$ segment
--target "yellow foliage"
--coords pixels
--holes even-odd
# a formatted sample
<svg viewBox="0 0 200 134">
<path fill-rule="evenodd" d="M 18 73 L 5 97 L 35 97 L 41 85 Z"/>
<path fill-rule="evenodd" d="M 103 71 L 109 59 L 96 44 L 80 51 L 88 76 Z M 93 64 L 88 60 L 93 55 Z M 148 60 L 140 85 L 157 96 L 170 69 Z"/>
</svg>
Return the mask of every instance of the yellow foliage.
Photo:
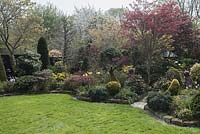
<svg viewBox="0 0 200 134">
<path fill-rule="evenodd" d="M 63 81 L 64 80 L 68 77 L 69 77 L 69 74 L 63 73 L 56 73 L 58 74 L 53 73 L 52 76 L 52 78 L 59 81 Z"/>
<path fill-rule="evenodd" d="M 190 72 L 191 77 L 194 82 L 200 83 L 200 64 L 198 63 L 195 64 L 191 67 Z"/>
<path fill-rule="evenodd" d="M 121 84 L 117 81 L 110 81 L 112 82 L 108 82 L 106 85 L 106 87 L 110 95 L 114 95 L 118 93 L 119 93 L 120 87 L 121 89 Z"/>
<path fill-rule="evenodd" d="M 173 95 L 178 95 L 179 92 L 181 87 L 179 81 L 177 79 L 173 79 L 168 89 L 169 92 Z"/>
<path fill-rule="evenodd" d="M 133 66 L 134 65 L 130 65 L 128 66 L 124 66 L 122 69 L 124 73 L 129 73 L 129 71 L 134 69 Z"/>
</svg>

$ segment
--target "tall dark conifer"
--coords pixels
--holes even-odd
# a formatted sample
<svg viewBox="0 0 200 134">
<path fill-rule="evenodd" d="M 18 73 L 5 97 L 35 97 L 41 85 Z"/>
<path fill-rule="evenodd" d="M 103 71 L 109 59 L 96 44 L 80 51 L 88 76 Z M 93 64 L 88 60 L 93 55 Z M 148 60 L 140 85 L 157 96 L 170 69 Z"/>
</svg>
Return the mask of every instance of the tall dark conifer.
<svg viewBox="0 0 200 134">
<path fill-rule="evenodd" d="M 44 37 L 41 37 L 38 42 L 37 51 L 37 53 L 41 55 L 40 59 L 42 63 L 42 69 L 47 69 L 48 66 L 50 62 L 49 61 L 48 48 L 47 43 Z"/>
</svg>

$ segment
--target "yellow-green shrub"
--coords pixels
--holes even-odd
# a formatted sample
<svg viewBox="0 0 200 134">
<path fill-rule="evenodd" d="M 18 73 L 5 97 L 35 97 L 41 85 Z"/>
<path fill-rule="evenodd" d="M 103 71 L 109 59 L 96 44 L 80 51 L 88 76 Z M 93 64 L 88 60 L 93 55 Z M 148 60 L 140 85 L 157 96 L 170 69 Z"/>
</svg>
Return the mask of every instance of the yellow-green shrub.
<svg viewBox="0 0 200 134">
<path fill-rule="evenodd" d="M 197 63 L 193 65 L 190 70 L 190 74 L 193 81 L 198 83 L 199 85 L 200 81 L 200 64 L 198 63 Z"/>
<path fill-rule="evenodd" d="M 193 117 L 192 111 L 190 109 L 184 108 L 186 109 L 181 109 L 177 114 L 178 118 L 184 120 L 184 121 L 191 120 Z"/>
<path fill-rule="evenodd" d="M 168 90 L 171 94 L 172 95 L 178 95 L 179 92 L 181 88 L 180 85 L 179 81 L 177 79 L 173 79 L 169 87 L 168 86 Z"/>
<path fill-rule="evenodd" d="M 121 86 L 121 84 L 117 81 L 110 81 L 112 82 L 108 82 L 106 85 L 106 88 L 109 94 L 113 96 L 117 94 L 118 93 L 119 93 Z"/>
<path fill-rule="evenodd" d="M 127 66 L 123 66 L 122 70 L 123 70 L 124 73 L 128 74 L 130 72 L 128 71 L 134 70 L 133 65 L 129 65 Z"/>
<path fill-rule="evenodd" d="M 54 73 L 53 72 L 52 77 L 54 80 L 63 81 L 68 77 L 69 77 L 69 74 L 63 73 L 56 73 L 58 74 Z"/>
</svg>

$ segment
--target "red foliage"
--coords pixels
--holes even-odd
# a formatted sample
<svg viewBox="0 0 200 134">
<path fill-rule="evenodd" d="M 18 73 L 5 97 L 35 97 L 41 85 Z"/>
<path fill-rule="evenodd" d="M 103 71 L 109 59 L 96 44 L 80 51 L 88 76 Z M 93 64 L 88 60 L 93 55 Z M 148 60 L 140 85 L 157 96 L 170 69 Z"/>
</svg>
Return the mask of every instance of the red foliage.
<svg viewBox="0 0 200 134">
<path fill-rule="evenodd" d="M 65 86 L 69 86 L 70 88 L 75 89 L 81 86 L 93 85 L 94 81 L 92 77 L 90 76 L 75 75 L 74 75 L 70 77 L 65 80 Z"/>
<path fill-rule="evenodd" d="M 150 7 L 148 8 L 140 8 L 142 3 L 138 2 L 133 4 L 135 5 L 130 7 L 133 9 L 125 13 L 125 19 L 123 22 L 123 26 L 125 35 L 129 37 L 132 42 L 142 39 L 138 37 L 142 37 L 143 32 L 151 32 L 154 36 L 158 37 L 164 35 L 164 34 L 171 35 L 176 35 L 183 24 L 188 23 L 189 19 L 190 18 L 183 14 L 182 13 L 179 7 L 174 1 L 170 0 L 170 1 L 163 4 L 162 5 L 152 6 L 152 4 L 147 2 L 145 3 L 145 7 Z"/>
</svg>

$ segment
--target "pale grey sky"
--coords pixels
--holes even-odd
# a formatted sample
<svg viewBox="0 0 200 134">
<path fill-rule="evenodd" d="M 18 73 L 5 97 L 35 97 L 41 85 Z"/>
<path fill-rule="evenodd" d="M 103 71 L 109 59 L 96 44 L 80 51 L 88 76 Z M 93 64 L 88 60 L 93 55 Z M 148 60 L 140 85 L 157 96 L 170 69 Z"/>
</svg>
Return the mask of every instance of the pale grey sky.
<svg viewBox="0 0 200 134">
<path fill-rule="evenodd" d="M 131 4 L 133 0 L 31 0 L 37 3 L 43 4 L 47 4 L 45 3 L 50 2 L 57 6 L 57 7 L 65 12 L 69 13 L 67 14 L 72 14 L 74 10 L 74 7 L 78 7 L 79 8 L 84 7 L 89 5 L 95 8 L 95 9 L 99 9 L 106 10 L 110 8 L 119 8 L 123 6 L 124 7 L 125 7 L 129 6 L 130 2 Z"/>
</svg>

